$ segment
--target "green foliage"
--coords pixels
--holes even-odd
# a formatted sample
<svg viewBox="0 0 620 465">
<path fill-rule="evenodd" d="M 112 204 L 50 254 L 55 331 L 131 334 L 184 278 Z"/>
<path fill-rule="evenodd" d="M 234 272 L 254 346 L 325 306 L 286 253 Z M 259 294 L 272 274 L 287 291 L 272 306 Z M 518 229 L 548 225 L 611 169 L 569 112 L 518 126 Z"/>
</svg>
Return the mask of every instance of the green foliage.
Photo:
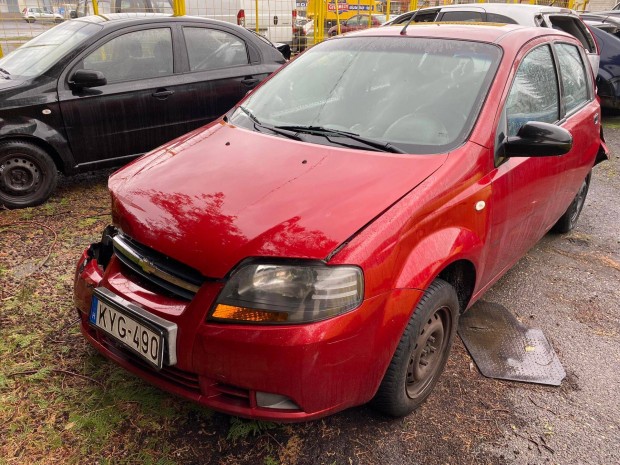
<svg viewBox="0 0 620 465">
<path fill-rule="evenodd" d="M 256 420 L 246 420 L 235 417 L 231 417 L 230 422 L 230 426 L 227 438 L 235 442 L 239 439 L 246 439 L 249 435 L 256 436 L 261 434 L 268 430 L 274 429 L 278 426 L 275 423 Z"/>
</svg>

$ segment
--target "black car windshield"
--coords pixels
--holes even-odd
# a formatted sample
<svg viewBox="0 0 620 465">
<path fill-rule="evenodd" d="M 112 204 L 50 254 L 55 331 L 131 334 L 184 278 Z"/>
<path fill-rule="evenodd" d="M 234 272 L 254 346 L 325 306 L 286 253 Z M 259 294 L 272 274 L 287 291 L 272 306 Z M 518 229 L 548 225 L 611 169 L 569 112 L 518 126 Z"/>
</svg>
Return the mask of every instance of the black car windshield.
<svg viewBox="0 0 620 465">
<path fill-rule="evenodd" d="M 37 76 L 45 72 L 67 53 L 88 38 L 101 30 L 102 26 L 92 23 L 74 20 L 65 22 L 52 28 L 29 41 L 0 60 L 0 67 L 9 72 L 12 78 L 18 77 L 27 78 Z"/>
<path fill-rule="evenodd" d="M 459 40 L 407 37 L 346 37 L 319 44 L 295 60 L 249 97 L 231 116 L 230 123 L 257 130 L 267 127 L 298 131 L 310 142 L 346 145 L 341 143 L 346 133 L 378 143 L 386 144 L 394 151 L 431 154 L 445 152 L 463 143 L 471 130 L 500 60 L 501 50 L 495 45 Z"/>
</svg>

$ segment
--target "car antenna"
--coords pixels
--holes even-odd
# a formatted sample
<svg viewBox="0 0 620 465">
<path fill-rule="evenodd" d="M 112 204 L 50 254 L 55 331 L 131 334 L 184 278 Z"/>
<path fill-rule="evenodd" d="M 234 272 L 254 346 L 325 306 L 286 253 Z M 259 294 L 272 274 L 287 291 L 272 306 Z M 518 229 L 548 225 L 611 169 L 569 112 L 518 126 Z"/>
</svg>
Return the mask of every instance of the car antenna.
<svg viewBox="0 0 620 465">
<path fill-rule="evenodd" d="M 420 9 L 419 9 L 414 12 L 414 13 L 410 18 L 403 28 L 400 33 L 400 35 L 406 35 L 406 30 L 407 28 L 416 16 Z"/>
</svg>

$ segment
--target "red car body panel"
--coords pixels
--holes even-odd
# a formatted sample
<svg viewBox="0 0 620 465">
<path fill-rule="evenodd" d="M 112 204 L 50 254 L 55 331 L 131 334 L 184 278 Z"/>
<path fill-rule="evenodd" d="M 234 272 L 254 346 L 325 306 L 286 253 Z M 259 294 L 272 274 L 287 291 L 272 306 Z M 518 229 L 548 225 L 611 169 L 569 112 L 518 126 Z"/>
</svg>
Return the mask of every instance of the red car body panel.
<svg viewBox="0 0 620 465">
<path fill-rule="evenodd" d="M 316 258 L 331 265 L 354 264 L 364 270 L 364 302 L 356 309 L 328 320 L 302 325 L 264 326 L 214 323 L 206 319 L 225 280 L 217 279 L 204 283 L 190 302 L 160 294 L 125 272 L 115 255 L 104 271 L 86 251 L 79 262 L 75 282 L 75 303 L 82 318 L 82 332 L 97 350 L 153 384 L 217 410 L 246 417 L 294 422 L 316 418 L 369 401 L 375 394 L 409 318 L 428 285 L 455 263 L 467 267 L 473 285 L 465 306 L 470 305 L 548 231 L 570 203 L 593 164 L 601 143 L 595 116 L 601 114 L 596 98 L 561 124 L 573 133 L 574 149 L 564 156 L 511 158 L 496 167 L 493 161 L 494 134 L 515 73 L 524 54 L 537 44 L 554 39 L 579 44 L 573 37 L 540 28 L 441 26 L 412 26 L 407 34 L 498 42 L 505 55 L 467 142 L 446 155 L 400 155 L 321 146 L 264 135 L 234 127 L 221 120 L 157 150 L 116 173 L 111 179 L 114 224 L 135 240 L 194 268 L 211 278 L 224 278 L 246 257 Z M 93 287 L 102 286 L 145 309 L 178 325 L 177 364 L 156 372 L 118 348 L 112 341 L 87 323 Z M 299 405 L 299 411 L 257 407 L 256 391 L 285 395 Z M 359 35 L 398 35 L 400 28 L 384 28 Z"/>
<path fill-rule="evenodd" d="M 323 259 L 342 242 L 425 179 L 443 163 L 445 155 L 418 157 L 351 150 L 346 148 L 315 145 L 282 138 L 279 150 L 273 151 L 273 137 L 217 122 L 205 133 L 193 133 L 180 141 L 130 165 L 110 178 L 109 184 L 113 198 L 113 216 L 123 231 L 138 241 L 199 270 L 207 277 L 223 277 L 243 258 L 258 256 Z M 217 159 L 205 156 L 203 145 L 206 141 L 223 153 Z M 342 185 L 348 186 L 357 196 L 343 195 Z M 177 155 L 174 144 L 186 147 Z M 184 246 L 180 248 L 178 241 L 182 238 Z M 191 176 L 198 170 L 201 176 Z"/>
</svg>

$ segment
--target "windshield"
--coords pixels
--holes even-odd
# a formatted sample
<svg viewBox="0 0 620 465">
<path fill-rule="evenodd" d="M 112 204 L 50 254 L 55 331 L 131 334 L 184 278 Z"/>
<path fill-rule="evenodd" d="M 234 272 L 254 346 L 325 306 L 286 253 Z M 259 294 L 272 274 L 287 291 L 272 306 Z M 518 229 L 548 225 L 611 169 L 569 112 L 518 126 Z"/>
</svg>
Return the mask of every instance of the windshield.
<svg viewBox="0 0 620 465">
<path fill-rule="evenodd" d="M 290 64 L 254 93 L 231 116 L 231 123 L 257 130 L 257 122 L 264 126 L 297 130 L 301 127 L 330 129 L 345 132 L 386 144 L 409 153 L 440 153 L 462 144 L 472 127 L 498 64 L 501 53 L 498 47 L 488 44 L 456 40 L 404 37 L 349 37 L 325 42 L 308 51 Z M 313 137 L 310 142 L 331 143 L 328 137 Z"/>
<path fill-rule="evenodd" d="M 103 27 L 96 24 L 80 21 L 67 21 L 45 32 L 29 41 L 0 60 L 0 67 L 10 73 L 11 78 L 20 77 L 27 78 L 37 76 L 46 71 L 68 52 L 86 39 L 99 31 Z"/>
</svg>

